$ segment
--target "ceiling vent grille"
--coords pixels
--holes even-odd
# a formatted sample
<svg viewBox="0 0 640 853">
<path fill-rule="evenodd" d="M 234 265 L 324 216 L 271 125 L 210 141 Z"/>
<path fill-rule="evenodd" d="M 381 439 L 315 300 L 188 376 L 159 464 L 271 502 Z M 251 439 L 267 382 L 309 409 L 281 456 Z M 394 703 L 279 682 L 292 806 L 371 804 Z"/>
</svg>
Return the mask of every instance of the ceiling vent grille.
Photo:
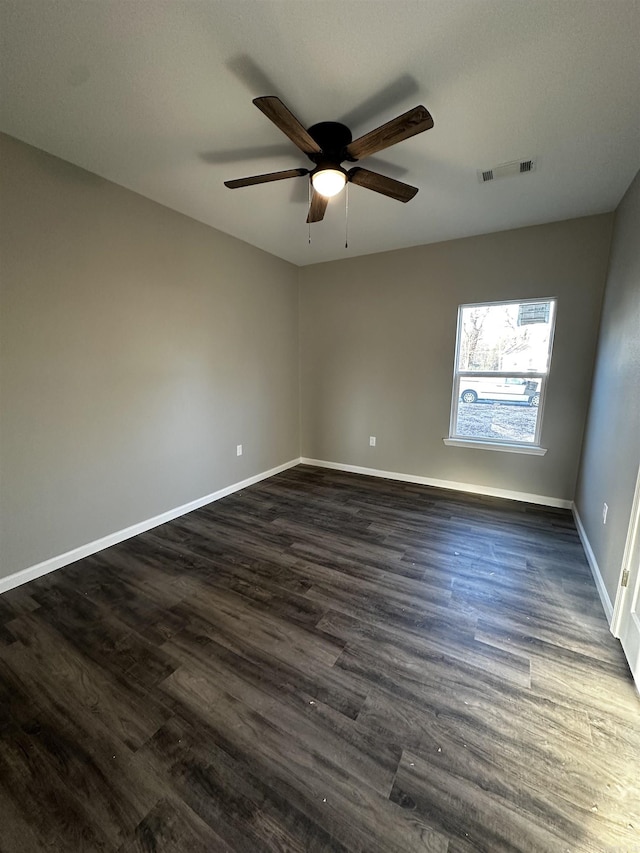
<svg viewBox="0 0 640 853">
<path fill-rule="evenodd" d="M 485 183 L 496 180 L 500 178 L 511 177 L 535 171 L 537 162 L 533 159 L 527 159 L 525 160 L 516 160 L 489 169 L 479 170 L 477 172 L 478 179 L 480 183 Z"/>
</svg>

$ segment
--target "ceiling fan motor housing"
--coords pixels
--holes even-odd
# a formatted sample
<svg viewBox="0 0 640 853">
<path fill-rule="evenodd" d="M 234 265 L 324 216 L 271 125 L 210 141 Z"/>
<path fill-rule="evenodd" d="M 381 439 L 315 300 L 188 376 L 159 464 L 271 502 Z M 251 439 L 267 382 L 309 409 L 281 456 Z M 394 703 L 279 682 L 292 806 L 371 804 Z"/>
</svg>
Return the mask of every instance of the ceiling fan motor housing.
<svg viewBox="0 0 640 853">
<path fill-rule="evenodd" d="M 311 126 L 308 130 L 309 135 L 315 140 L 322 150 L 321 154 L 307 154 L 317 165 L 324 164 L 325 167 L 335 167 L 345 160 L 352 160 L 345 150 L 352 140 L 352 134 L 348 127 L 338 122 L 321 122 Z"/>
</svg>

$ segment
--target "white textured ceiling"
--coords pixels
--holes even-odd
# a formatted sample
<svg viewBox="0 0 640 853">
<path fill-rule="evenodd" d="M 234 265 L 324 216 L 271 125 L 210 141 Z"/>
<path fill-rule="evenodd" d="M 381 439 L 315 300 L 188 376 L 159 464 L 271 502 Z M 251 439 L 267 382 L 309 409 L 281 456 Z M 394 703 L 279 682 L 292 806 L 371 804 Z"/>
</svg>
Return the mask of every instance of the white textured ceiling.
<svg viewBox="0 0 640 853">
<path fill-rule="evenodd" d="M 179 211 L 300 265 L 613 210 L 640 166 L 640 2 L 636 0 L 351 0 L 236 0 L 229 2 L 82 0 L 0 0 L 1 130 Z M 225 179 L 302 166 L 310 163 L 250 101 L 267 93 L 279 95 L 305 126 L 324 120 L 343 120 L 355 137 L 422 102 L 434 116 L 435 128 L 362 161 L 362 165 L 420 187 L 417 197 L 405 205 L 356 186 L 349 192 L 349 250 L 344 249 L 344 196 L 331 201 L 324 221 L 312 226 L 310 247 L 306 223 L 307 178 L 232 190 L 222 186 Z M 520 158 L 537 158 L 538 168 L 533 174 L 480 185 L 475 171 Z"/>
</svg>

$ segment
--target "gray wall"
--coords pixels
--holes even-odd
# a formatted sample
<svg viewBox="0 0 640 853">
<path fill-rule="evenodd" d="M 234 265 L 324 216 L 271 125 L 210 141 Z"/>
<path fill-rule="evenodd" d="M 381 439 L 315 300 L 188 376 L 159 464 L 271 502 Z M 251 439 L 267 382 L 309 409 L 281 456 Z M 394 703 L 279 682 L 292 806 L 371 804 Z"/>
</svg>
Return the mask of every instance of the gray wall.
<svg viewBox="0 0 640 853">
<path fill-rule="evenodd" d="M 605 294 L 592 392 L 576 498 L 576 505 L 612 603 L 615 599 L 640 458 L 640 173 L 637 174 L 616 213 L 609 271 Z M 602 522 L 602 509 L 605 501 L 609 507 L 606 527 Z"/>
<path fill-rule="evenodd" d="M 301 423 L 301 454 L 306 457 L 567 500 L 573 499 L 590 386 L 599 318 L 610 243 L 612 215 L 608 214 L 311 266 L 301 269 L 300 310 L 302 412 Z M 462 302 L 558 297 L 555 344 L 542 432 L 542 445 L 549 449 L 544 457 L 445 446 L 441 439 L 448 435 L 457 310 Z M 369 434 L 377 436 L 377 448 L 368 447 Z"/>
<path fill-rule="evenodd" d="M 0 138 L 1 187 L 0 424 L 0 578 L 188 502 L 299 456 L 298 268 L 6 136 Z M 237 443 L 244 444 L 244 456 L 236 457 Z"/>
</svg>

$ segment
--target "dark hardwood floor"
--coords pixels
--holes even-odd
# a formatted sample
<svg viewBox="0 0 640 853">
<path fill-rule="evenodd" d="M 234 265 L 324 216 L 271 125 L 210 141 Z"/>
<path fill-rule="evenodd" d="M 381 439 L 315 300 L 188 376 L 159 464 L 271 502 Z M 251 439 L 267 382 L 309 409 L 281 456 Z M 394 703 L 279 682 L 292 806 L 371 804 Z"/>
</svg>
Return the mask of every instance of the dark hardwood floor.
<svg viewBox="0 0 640 853">
<path fill-rule="evenodd" d="M 0 849 L 5 853 L 48 851 L 188 851 L 321 851 L 383 853 L 500 851 L 640 853 L 640 705 L 618 643 L 611 637 L 569 512 L 300 466 L 0 597 Z"/>
</svg>

